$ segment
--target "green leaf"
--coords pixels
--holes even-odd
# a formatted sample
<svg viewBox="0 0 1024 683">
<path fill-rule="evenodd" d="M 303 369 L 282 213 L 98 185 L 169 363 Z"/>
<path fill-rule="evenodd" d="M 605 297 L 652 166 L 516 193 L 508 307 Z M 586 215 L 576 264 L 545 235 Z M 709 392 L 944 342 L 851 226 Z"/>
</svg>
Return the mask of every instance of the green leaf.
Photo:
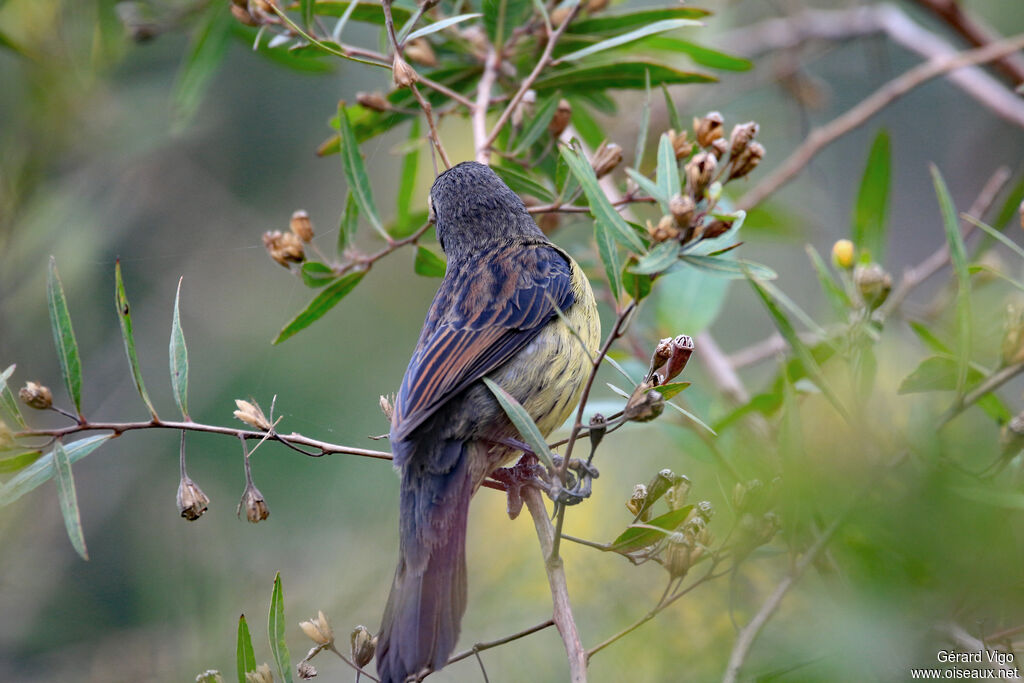
<svg viewBox="0 0 1024 683">
<path fill-rule="evenodd" d="M 228 45 L 234 20 L 229 10 L 228 3 L 212 3 L 208 8 L 198 29 L 193 35 L 183 62 L 177 74 L 173 96 L 175 127 L 179 129 L 188 124 L 197 111 L 204 95 L 226 52 Z"/>
<path fill-rule="evenodd" d="M 631 297 L 638 302 L 645 298 L 651 293 L 653 284 L 650 276 L 646 275 L 638 275 L 632 272 L 631 267 L 638 262 L 636 258 L 631 256 L 625 267 L 622 271 L 622 286 L 625 292 Z"/>
<path fill-rule="evenodd" d="M 655 301 L 657 321 L 666 329 L 684 330 L 692 336 L 708 328 L 717 318 L 721 312 L 732 280 L 711 274 L 697 268 L 682 267 L 659 278 L 659 286 Z"/>
<path fill-rule="evenodd" d="M 673 53 L 681 53 L 686 54 L 696 63 L 711 68 L 732 71 L 747 71 L 753 67 L 753 63 L 746 59 L 725 53 L 681 39 L 662 35 L 646 37 L 632 47 L 637 50 L 663 50 Z"/>
<path fill-rule="evenodd" d="M 481 13 L 467 13 L 447 18 L 427 25 L 413 32 L 404 38 L 404 42 L 411 41 L 431 34 L 442 30 L 458 23 L 483 16 Z"/>
<path fill-rule="evenodd" d="M 596 220 L 604 222 L 610 230 L 612 235 L 625 246 L 637 253 L 643 253 L 645 249 L 643 244 L 619 213 L 615 210 L 599 185 L 593 169 L 590 164 L 573 150 L 563 146 L 561 150 L 561 155 L 580 184 L 590 204 L 590 209 Z"/>
<path fill-rule="evenodd" d="M 520 155 L 527 151 L 540 136 L 547 131 L 550 123 L 557 109 L 558 104 L 561 98 L 559 93 L 555 92 L 544 99 L 536 109 L 536 113 L 526 126 L 516 142 L 516 146 L 513 155 Z"/>
<path fill-rule="evenodd" d="M 662 134 L 659 143 L 657 163 L 657 184 L 663 196 L 668 199 L 680 193 L 680 181 L 678 165 L 672 144 L 667 134 Z"/>
<path fill-rule="evenodd" d="M 310 304 L 282 329 L 272 343 L 279 344 L 307 327 L 320 318 L 352 291 L 365 274 L 365 270 L 348 274 L 340 278 L 315 297 Z"/>
<path fill-rule="evenodd" d="M 674 403 L 672 401 L 666 400 L 666 405 L 674 409 L 678 412 L 682 414 L 693 423 L 699 426 L 711 434 L 717 437 L 717 432 L 705 422 L 689 411 Z"/>
<path fill-rule="evenodd" d="M 50 257 L 47 285 L 47 300 L 50 320 L 63 378 L 73 402 L 77 413 L 81 414 L 81 398 L 82 376 L 81 361 L 62 284 L 59 275 L 54 257 Z"/>
<path fill-rule="evenodd" d="M 958 338 L 957 359 L 958 366 L 957 377 L 957 394 L 963 395 L 967 378 L 969 364 L 971 339 L 970 280 L 966 251 L 960 229 L 955 206 L 944 181 L 936 166 L 932 164 L 930 168 L 943 219 L 943 224 L 950 253 L 950 258 L 957 281 L 956 309 Z"/>
<path fill-rule="evenodd" d="M 358 5 L 350 14 L 352 20 L 364 23 L 370 23 L 380 26 L 384 26 L 385 20 L 380 4 L 367 3 Z M 319 15 L 340 17 L 350 10 L 351 3 L 347 0 L 316 0 L 314 8 L 315 13 Z M 393 21 L 398 25 L 403 24 L 411 18 L 412 14 L 409 9 L 393 4 L 392 9 Z"/>
<path fill-rule="evenodd" d="M 961 213 L 961 217 L 982 230 L 1018 255 L 1019 257 L 1024 258 L 1024 250 L 1012 240 L 994 228 L 979 220 L 965 213 Z"/>
<path fill-rule="evenodd" d="M 137 358 L 130 307 L 126 294 L 119 259 L 115 265 L 115 305 L 120 323 L 125 349 L 127 354 L 134 382 L 140 395 L 153 418 L 157 420 L 157 413 L 146 391 Z"/>
<path fill-rule="evenodd" d="M 661 86 L 665 101 L 670 127 L 678 133 L 682 133 L 685 129 L 675 104 L 668 90 L 666 82 L 662 82 Z"/>
<path fill-rule="evenodd" d="M 512 29 L 525 23 L 532 11 L 532 0 L 483 0 L 483 10 L 484 24 L 492 45 L 500 47 L 504 45 Z"/>
<path fill-rule="evenodd" d="M 631 43 L 651 35 L 693 26 L 702 26 L 701 22 L 690 19 L 667 19 L 647 24 L 633 30 L 599 42 L 587 47 L 570 53 L 559 58 L 558 62 L 569 61 L 577 61 L 583 58 L 599 52 Z"/>
<path fill-rule="evenodd" d="M 268 635 L 273 656 L 277 669 L 278 677 L 286 683 L 293 683 L 290 659 L 285 636 L 286 629 L 284 609 L 283 593 L 280 572 L 275 576 L 268 621 Z"/>
<path fill-rule="evenodd" d="M 73 546 L 80 556 L 85 560 L 89 560 L 85 542 L 81 522 L 70 459 L 62 443 L 58 439 L 55 443 L 53 452 L 59 500 L 62 514 L 68 535 Z"/>
<path fill-rule="evenodd" d="M 898 394 L 903 394 L 938 391 L 952 391 L 957 390 L 958 376 L 958 368 L 956 359 L 948 356 L 937 356 L 928 357 L 920 363 L 917 368 L 903 379 L 898 390 Z M 976 378 L 981 378 L 981 373 L 972 371 Z"/>
<path fill-rule="evenodd" d="M 349 189 L 353 196 L 360 211 L 377 231 L 387 240 L 389 237 L 380 220 L 372 195 L 372 191 L 362 156 L 343 103 L 339 107 L 338 126 L 341 144 L 340 148 L 344 172 Z"/>
<path fill-rule="evenodd" d="M 657 201 L 663 213 L 669 213 L 669 197 L 664 194 L 662 185 L 651 180 L 636 170 L 628 167 L 625 172 L 637 183 L 637 186 Z"/>
<path fill-rule="evenodd" d="M 673 398 L 675 396 L 690 386 L 691 382 L 678 382 L 655 386 L 654 390 L 662 394 L 666 400 Z"/>
<path fill-rule="evenodd" d="M 351 189 L 347 192 L 345 208 L 340 221 L 337 251 L 341 255 L 350 243 L 356 231 L 358 223 L 358 216 L 359 210 Z"/>
<path fill-rule="evenodd" d="M 640 168 L 642 163 L 648 135 L 649 129 L 651 109 L 651 96 L 650 75 L 648 70 L 645 86 L 645 97 L 640 119 L 640 124 L 637 139 L 635 153 L 634 167 Z"/>
<path fill-rule="evenodd" d="M 171 383 L 175 399 L 184 418 L 189 420 L 187 405 L 187 395 L 189 376 L 189 369 L 187 348 L 180 322 L 180 295 L 183 277 L 179 281 L 175 300 L 169 349 Z"/>
<path fill-rule="evenodd" d="M 517 193 L 523 195 L 529 195 L 549 202 L 554 200 L 554 195 L 551 190 L 541 184 L 521 171 L 507 166 L 496 166 L 492 168 L 510 188 Z"/>
<path fill-rule="evenodd" d="M 953 355 L 952 350 L 925 326 L 921 323 L 913 321 L 909 321 L 909 325 L 918 337 L 925 345 L 928 348 L 934 352 L 951 356 Z"/>
<path fill-rule="evenodd" d="M 685 254 L 679 259 L 683 262 L 707 272 L 731 279 L 745 278 L 748 272 L 759 280 L 772 280 L 777 278 L 777 274 L 771 269 L 766 266 L 744 260 L 692 254 Z"/>
<path fill-rule="evenodd" d="M 38 487 L 54 475 L 54 458 L 52 450 L 20 472 L 5 483 L 0 484 L 0 506 L 4 506 L 14 502 L 26 493 Z M 64 447 L 69 462 L 73 463 L 90 454 L 105 441 L 111 438 L 111 435 L 98 435 L 76 441 Z"/>
<path fill-rule="evenodd" d="M 239 620 L 237 638 L 236 658 L 238 679 L 239 683 L 246 683 L 246 673 L 255 671 L 257 667 L 251 636 L 244 614 L 241 614 Z"/>
<path fill-rule="evenodd" d="M 311 288 L 319 288 L 330 284 L 335 280 L 337 275 L 331 267 L 321 262 L 315 261 L 305 261 L 300 270 L 301 276 L 305 285 Z"/>
<path fill-rule="evenodd" d="M 646 26 L 656 22 L 672 19 L 685 19 L 694 20 L 702 18 L 710 14 L 707 10 L 692 8 L 676 8 L 634 10 L 622 12 L 605 12 L 598 15 L 575 21 L 570 25 L 568 32 L 575 35 L 592 34 L 627 31 L 636 27 Z"/>
<path fill-rule="evenodd" d="M 414 270 L 417 274 L 428 277 L 434 277 L 443 278 L 446 271 L 446 261 L 424 246 L 418 246 L 414 264 Z"/>
<path fill-rule="evenodd" d="M 23 429 L 28 428 L 21 413 L 18 403 L 13 394 L 7 382 L 14 372 L 17 365 L 13 364 L 0 373 L 0 406 L 6 413 L 10 415 L 17 425 Z"/>
<path fill-rule="evenodd" d="M 396 223 L 403 225 L 408 222 L 412 198 L 415 190 L 419 158 L 420 145 L 412 146 L 403 159 L 399 188 L 397 194 L 397 212 Z M 420 141 L 420 119 L 414 118 L 410 127 L 409 137 L 410 142 Z"/>
<path fill-rule="evenodd" d="M 805 249 L 817 275 L 823 291 L 833 310 L 840 319 L 845 319 L 852 307 L 852 303 L 847 293 L 840 285 L 836 283 L 821 256 L 813 246 L 808 244 Z"/>
<path fill-rule="evenodd" d="M 875 138 L 869 153 L 867 163 L 858 192 L 854 212 L 852 234 L 852 240 L 857 247 L 868 250 L 876 262 L 883 263 L 886 240 L 885 233 L 891 170 L 891 156 L 889 136 L 885 130 L 881 130 Z"/>
<path fill-rule="evenodd" d="M 33 450 L 19 453 L 13 456 L 0 459 L 0 473 L 12 473 L 21 470 L 39 460 L 43 453 L 38 450 Z"/>
<path fill-rule="evenodd" d="M 313 19 L 315 0 L 300 0 L 300 12 L 304 28 L 310 29 Z"/>
<path fill-rule="evenodd" d="M 689 516 L 693 508 L 692 504 L 656 517 L 645 523 L 637 523 L 631 525 L 608 546 L 607 550 L 621 554 L 627 554 L 653 545 L 663 539 L 681 525 Z"/>
<path fill-rule="evenodd" d="M 554 470 L 554 464 L 551 452 L 547 445 L 546 441 L 532 418 L 518 401 L 490 378 L 484 376 L 483 381 L 492 393 L 523 439 L 542 463 L 550 470 Z"/>
<path fill-rule="evenodd" d="M 596 149 L 606 138 L 603 127 L 594 118 L 587 107 L 582 104 L 583 100 L 577 97 L 569 96 L 568 100 L 572 106 L 571 122 L 573 126 L 589 147 Z"/>
<path fill-rule="evenodd" d="M 655 246 L 631 269 L 634 274 L 651 274 L 660 273 L 672 267 L 677 263 L 681 246 L 676 240 L 668 240 Z"/>
<path fill-rule="evenodd" d="M 595 238 L 600 258 L 605 269 L 612 295 L 615 301 L 619 300 L 622 284 L 620 277 L 620 271 L 618 249 L 608 225 L 604 221 L 594 220 Z"/>
<path fill-rule="evenodd" d="M 680 83 L 710 83 L 718 80 L 712 76 L 702 73 L 682 70 L 642 56 L 631 56 L 615 55 L 608 59 L 588 60 L 545 72 L 535 83 L 535 88 L 539 93 L 561 88 L 568 92 L 588 91 L 595 88 L 608 89 L 644 89 L 649 71 L 651 81 L 671 84 Z"/>
<path fill-rule="evenodd" d="M 803 366 L 808 376 L 822 392 L 833 406 L 845 419 L 849 420 L 849 414 L 832 388 L 810 350 L 799 337 L 794 327 L 768 292 L 753 275 L 747 278 L 768 311 L 780 334 L 787 342 Z"/>
</svg>

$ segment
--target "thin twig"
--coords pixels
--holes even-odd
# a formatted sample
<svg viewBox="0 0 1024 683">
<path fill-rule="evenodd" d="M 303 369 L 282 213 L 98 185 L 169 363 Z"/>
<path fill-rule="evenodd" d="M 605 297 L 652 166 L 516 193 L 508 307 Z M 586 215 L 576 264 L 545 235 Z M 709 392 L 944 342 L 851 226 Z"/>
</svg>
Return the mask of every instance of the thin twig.
<svg viewBox="0 0 1024 683">
<path fill-rule="evenodd" d="M 490 141 L 487 137 L 486 124 L 486 118 L 491 98 L 491 91 L 496 80 L 500 63 L 500 52 L 491 46 L 486 56 L 484 63 L 484 70 L 478 85 L 477 98 L 472 119 L 473 134 L 476 148 L 475 157 L 479 163 L 489 164 L 490 158 Z"/>
<path fill-rule="evenodd" d="M 548 34 L 545 49 L 534 68 L 522 83 L 519 88 L 502 113 L 489 134 L 482 142 L 477 139 L 477 152 L 478 158 L 482 149 L 489 154 L 489 150 L 508 121 L 526 93 L 533 85 L 543 70 L 550 64 L 554 48 L 561 36 L 580 10 L 581 3 L 576 3 L 571 8 L 568 15 L 556 29 Z"/>
<path fill-rule="evenodd" d="M 477 643 L 471 648 L 452 656 L 446 664 L 446 666 L 472 656 L 476 653 L 500 646 L 532 634 L 545 629 L 556 624 L 552 618 L 531 627 L 510 635 L 496 640 L 483 643 Z"/>
<path fill-rule="evenodd" d="M 737 209 L 749 210 L 771 195 L 794 178 L 813 158 L 817 153 L 840 137 L 861 125 L 874 115 L 903 95 L 933 78 L 962 67 L 988 62 L 1024 48 L 1024 35 L 1017 35 L 980 48 L 967 51 L 950 57 L 931 60 L 913 68 L 887 83 L 852 108 L 829 123 L 812 131 L 807 138 L 782 164 L 736 202 Z"/>
<path fill-rule="evenodd" d="M 563 562 L 561 558 L 552 556 L 554 541 L 554 530 L 548 517 L 547 510 L 539 490 L 534 487 L 524 487 L 522 494 L 525 503 L 533 519 L 545 562 L 545 567 L 552 596 L 553 612 L 553 620 L 561 635 L 566 650 L 572 683 L 585 683 L 587 679 L 586 662 L 586 653 L 582 645 L 569 600 Z"/>
<path fill-rule="evenodd" d="M 432 112 L 432 105 L 421 94 L 415 83 L 411 84 L 410 88 L 423 111 L 428 124 L 430 138 L 434 146 L 442 160 L 446 169 L 451 168 L 451 163 L 439 136 Z"/>
<path fill-rule="evenodd" d="M 997 389 L 1024 371 L 1024 362 L 1004 367 L 991 375 L 973 390 L 969 392 L 940 418 L 939 425 L 944 425 L 986 395 Z"/>
</svg>

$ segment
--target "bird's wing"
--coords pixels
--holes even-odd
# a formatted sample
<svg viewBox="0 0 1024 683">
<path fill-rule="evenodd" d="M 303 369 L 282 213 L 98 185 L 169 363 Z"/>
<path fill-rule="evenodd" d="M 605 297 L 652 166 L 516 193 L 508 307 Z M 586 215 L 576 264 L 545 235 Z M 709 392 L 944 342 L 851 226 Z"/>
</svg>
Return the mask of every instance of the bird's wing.
<svg viewBox="0 0 1024 683">
<path fill-rule="evenodd" d="M 396 401 L 391 433 L 393 442 L 407 436 L 451 397 L 504 363 L 529 343 L 556 314 L 555 306 L 565 312 L 574 302 L 569 261 L 560 251 L 548 244 L 530 246 L 512 245 L 449 274 L 436 295 L 418 344 L 402 382 Z"/>
</svg>

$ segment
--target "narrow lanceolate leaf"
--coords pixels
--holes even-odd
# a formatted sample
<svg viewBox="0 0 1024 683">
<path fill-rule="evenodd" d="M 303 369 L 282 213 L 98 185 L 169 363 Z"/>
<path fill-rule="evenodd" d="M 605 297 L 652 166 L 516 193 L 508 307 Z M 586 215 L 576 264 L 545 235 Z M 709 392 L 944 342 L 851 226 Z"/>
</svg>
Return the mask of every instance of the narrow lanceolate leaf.
<svg viewBox="0 0 1024 683">
<path fill-rule="evenodd" d="M 315 0 L 300 0 L 300 5 L 301 17 L 303 25 L 308 31 L 311 27 L 314 11 Z"/>
<path fill-rule="evenodd" d="M 387 240 L 388 236 L 381 222 L 373 199 L 372 192 L 364 162 L 359 149 L 357 141 L 343 103 L 339 108 L 338 117 L 340 141 L 340 149 L 346 181 L 359 209 L 375 229 Z"/>
<path fill-rule="evenodd" d="M 678 133 L 682 133 L 685 129 L 677 108 L 669 92 L 666 84 L 662 81 L 661 86 L 666 104 L 666 108 L 669 120 L 670 127 Z"/>
<path fill-rule="evenodd" d="M 428 277 L 444 277 L 446 270 L 446 262 L 430 250 L 422 246 L 418 245 L 414 265 L 414 270 L 417 274 Z"/>
<path fill-rule="evenodd" d="M 130 308 L 123 282 L 120 264 L 118 259 L 115 266 L 115 304 L 119 320 L 126 352 L 129 361 L 133 379 L 139 393 L 153 418 L 157 419 L 157 414 L 145 388 L 138 361 L 133 333 L 133 326 Z"/>
<path fill-rule="evenodd" d="M 234 20 L 226 3 L 212 3 L 207 9 L 202 24 L 193 36 L 184 60 L 178 72 L 174 89 L 175 125 L 180 127 L 187 123 L 196 113 L 206 90 L 217 70 L 226 52 Z"/>
<path fill-rule="evenodd" d="M 651 97 L 650 74 L 649 69 L 646 74 L 645 100 L 641 113 L 641 117 L 636 146 L 634 165 L 635 168 L 640 168 L 643 160 L 644 151 L 646 146 L 649 129 L 651 108 Z"/>
<path fill-rule="evenodd" d="M 872 145 L 856 199 L 853 224 L 853 242 L 860 248 L 867 249 L 875 261 L 880 263 L 884 262 L 886 216 L 887 212 L 891 170 L 891 157 L 889 137 L 886 131 L 882 130 L 877 135 Z"/>
<path fill-rule="evenodd" d="M 0 473 L 7 474 L 17 472 L 27 467 L 40 459 L 43 452 L 36 450 L 19 453 L 13 456 L 0 459 Z"/>
<path fill-rule="evenodd" d="M 17 425 L 23 429 L 28 428 L 21 413 L 18 403 L 13 394 L 8 384 L 8 380 L 12 375 L 15 369 L 16 365 L 12 364 L 2 372 L 0 372 L 0 407 L 14 420 Z"/>
<path fill-rule="evenodd" d="M 595 221 L 595 239 L 598 249 L 599 255 L 604 266 L 614 300 L 618 301 L 622 287 L 621 276 L 621 269 L 619 264 L 618 249 L 608 225 L 601 221 Z"/>
<path fill-rule="evenodd" d="M 363 271 L 348 274 L 340 278 L 333 284 L 325 289 L 311 301 L 309 305 L 281 330 L 272 344 L 280 343 L 307 327 L 324 315 L 354 289 L 366 273 Z"/>
<path fill-rule="evenodd" d="M 744 260 L 692 254 L 687 254 L 681 257 L 681 261 L 705 271 L 731 279 L 745 278 L 747 273 L 760 280 L 773 280 L 777 278 L 777 274 L 769 267 Z"/>
<path fill-rule="evenodd" d="M 542 134 L 546 132 L 560 101 L 560 94 L 556 92 L 544 99 L 536 109 L 536 113 L 528 123 L 516 142 L 516 146 L 512 154 L 517 155 L 521 154 L 530 148 Z"/>
<path fill-rule="evenodd" d="M 172 328 L 169 346 L 170 370 L 172 388 L 175 400 L 184 418 L 189 419 L 188 414 L 187 399 L 189 367 L 186 344 L 180 322 L 180 295 L 183 276 L 179 281 L 175 301 L 172 323 Z"/>
<path fill-rule="evenodd" d="M 61 442 L 56 440 L 53 453 L 57 484 L 59 501 L 67 532 L 73 546 L 80 556 L 85 560 L 89 560 L 85 542 L 81 522 L 70 459 Z"/>
<path fill-rule="evenodd" d="M 649 24 L 623 34 L 602 41 L 560 57 L 558 61 L 575 61 L 599 52 L 637 41 L 647 36 L 691 26 L 701 26 L 701 22 L 690 19 L 666 19 Z"/>
<path fill-rule="evenodd" d="M 467 13 L 447 18 L 425 26 L 413 32 L 406 37 L 404 41 L 409 41 L 435 33 L 451 26 L 465 21 L 483 16 L 481 13 Z"/>
<path fill-rule="evenodd" d="M 268 621 L 268 635 L 274 660 L 276 665 L 279 678 L 286 683 L 293 683 L 290 659 L 285 636 L 286 627 L 285 620 L 283 594 L 280 573 L 278 572 L 275 578 Z"/>
<path fill-rule="evenodd" d="M 675 396 L 690 386 L 691 382 L 680 382 L 678 383 L 672 383 L 661 385 L 654 387 L 654 390 L 662 394 L 666 400 L 673 398 Z"/>
<path fill-rule="evenodd" d="M 658 202 L 661 209 L 664 214 L 669 214 L 669 197 L 665 194 L 661 185 L 651 180 L 633 168 L 627 168 L 625 172 L 637 183 L 638 187 Z"/>
<path fill-rule="evenodd" d="M 343 253 L 349 244 L 356 231 L 358 222 L 358 207 L 351 189 L 347 193 L 345 209 L 340 222 L 337 249 L 339 254 Z"/>
<path fill-rule="evenodd" d="M 680 193 L 680 181 L 678 165 L 672 144 L 667 134 L 663 134 L 659 142 L 657 168 L 657 183 L 663 196 L 670 198 Z"/>
<path fill-rule="evenodd" d="M 336 273 L 332 268 L 324 263 L 317 261 L 307 261 L 302 264 L 300 271 L 304 283 L 307 287 L 314 288 L 322 287 L 330 284 L 336 279 Z"/>
<path fill-rule="evenodd" d="M 970 278 L 966 253 L 955 206 L 944 181 L 936 166 L 932 165 L 930 169 L 941 210 L 946 237 L 950 252 L 950 258 L 957 281 L 956 311 L 957 315 L 958 344 L 957 353 L 957 394 L 962 395 L 965 389 L 969 365 L 971 332 L 970 289 Z"/>
<path fill-rule="evenodd" d="M 675 265 L 678 259 L 681 246 L 676 240 L 668 240 L 657 245 L 635 265 L 631 268 L 631 272 L 638 274 L 651 274 L 660 273 Z"/>
<path fill-rule="evenodd" d="M 814 247 L 808 244 L 805 248 L 815 270 L 824 293 L 834 311 L 839 318 L 845 319 L 852 306 L 849 297 L 844 289 L 836 283 L 823 259 Z"/>
<path fill-rule="evenodd" d="M 655 544 L 664 539 L 686 520 L 693 508 L 692 504 L 656 517 L 645 523 L 639 523 L 632 525 L 621 534 L 607 547 L 608 551 L 624 554 L 636 551 Z"/>
<path fill-rule="evenodd" d="M 961 213 L 961 217 L 982 230 L 1018 255 L 1019 257 L 1024 258 L 1024 250 L 1012 240 L 994 228 L 983 222 L 965 213 Z"/>
<path fill-rule="evenodd" d="M 561 155 L 574 176 L 579 182 L 588 200 L 591 212 L 596 220 L 604 222 L 610 230 L 612 235 L 625 246 L 637 253 L 643 253 L 645 248 L 642 242 L 612 205 L 598 183 L 595 172 L 589 163 L 569 147 L 561 147 Z"/>
<path fill-rule="evenodd" d="M 845 419 L 849 420 L 849 414 L 832 388 L 810 350 L 799 337 L 794 327 L 768 292 L 756 278 L 751 275 L 748 280 L 768 311 L 780 334 L 787 342 L 803 366 L 808 376 L 818 387 L 833 406 Z"/>
<path fill-rule="evenodd" d="M 483 380 L 520 434 L 524 441 L 531 449 L 541 462 L 549 469 L 554 469 L 552 455 L 542 434 L 532 418 L 518 401 L 490 378 L 485 377 Z"/>
<path fill-rule="evenodd" d="M 55 259 L 51 256 L 48 274 L 47 293 L 49 316 L 60 363 L 62 375 L 77 412 L 81 415 L 81 397 L 82 375 L 80 357 L 62 284 L 57 269 Z"/>
<path fill-rule="evenodd" d="M 5 483 L 0 484 L 0 507 L 13 503 L 26 493 L 36 488 L 54 476 L 55 471 L 53 451 L 51 451 L 24 469 Z M 65 453 L 72 464 L 90 454 L 104 442 L 109 439 L 111 435 L 99 435 L 78 440 L 64 447 Z"/>
<path fill-rule="evenodd" d="M 403 225 L 408 223 L 412 198 L 415 191 L 416 179 L 419 157 L 419 145 L 414 144 L 405 155 L 403 159 L 400 181 L 397 196 L 397 208 L 396 223 Z M 419 141 L 420 133 L 420 125 L 419 118 L 414 118 L 410 127 L 409 136 L 410 143 Z"/>
<path fill-rule="evenodd" d="M 237 677 L 239 683 L 246 683 L 246 673 L 255 671 L 257 666 L 251 636 L 244 614 L 241 614 L 239 620 L 237 638 L 236 658 L 237 662 Z"/>
</svg>

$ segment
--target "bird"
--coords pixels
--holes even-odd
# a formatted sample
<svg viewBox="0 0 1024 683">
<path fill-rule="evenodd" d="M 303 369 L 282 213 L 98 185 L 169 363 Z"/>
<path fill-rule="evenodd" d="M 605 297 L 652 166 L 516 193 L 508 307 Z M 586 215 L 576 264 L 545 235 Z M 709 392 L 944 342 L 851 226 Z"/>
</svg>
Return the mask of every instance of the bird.
<svg viewBox="0 0 1024 683">
<path fill-rule="evenodd" d="M 377 638 L 376 663 L 381 683 L 399 683 L 443 668 L 455 647 L 467 601 L 465 542 L 470 497 L 494 470 L 513 461 L 521 452 L 512 445 L 521 437 L 482 379 L 490 378 L 524 406 L 545 436 L 567 419 L 579 401 L 600 338 L 600 322 L 592 288 L 580 266 L 540 230 L 518 195 L 487 165 L 466 160 L 441 173 L 431 186 L 429 202 L 438 241 L 447 258 L 446 273 L 431 305 L 394 402 L 389 438 L 400 479 L 399 514 L 399 559 Z"/>
</svg>

